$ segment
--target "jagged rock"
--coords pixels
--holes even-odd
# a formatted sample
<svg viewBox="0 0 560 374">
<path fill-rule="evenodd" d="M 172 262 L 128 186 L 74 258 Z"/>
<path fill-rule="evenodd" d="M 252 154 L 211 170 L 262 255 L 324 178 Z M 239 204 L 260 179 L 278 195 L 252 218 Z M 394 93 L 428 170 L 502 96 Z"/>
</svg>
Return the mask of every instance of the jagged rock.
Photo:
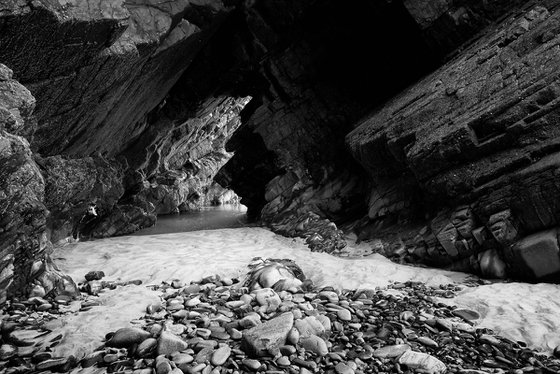
<svg viewBox="0 0 560 374">
<path fill-rule="evenodd" d="M 243 342 L 248 352 L 255 356 L 262 356 L 270 354 L 271 351 L 278 350 L 280 346 L 284 345 L 289 332 L 292 329 L 294 321 L 292 313 L 284 313 L 284 314 L 258 325 L 248 330 L 243 331 Z"/>
</svg>

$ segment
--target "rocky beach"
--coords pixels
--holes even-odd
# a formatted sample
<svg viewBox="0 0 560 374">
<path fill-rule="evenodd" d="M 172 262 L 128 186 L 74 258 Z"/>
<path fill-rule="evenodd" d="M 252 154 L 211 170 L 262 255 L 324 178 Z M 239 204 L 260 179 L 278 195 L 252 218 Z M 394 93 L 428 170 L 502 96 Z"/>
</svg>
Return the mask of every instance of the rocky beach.
<svg viewBox="0 0 560 374">
<path fill-rule="evenodd" d="M 555 356 L 559 342 L 560 315 L 558 301 L 549 297 L 560 290 L 560 286 L 485 280 L 468 274 L 396 264 L 377 254 L 363 255 L 366 244 L 350 246 L 347 258 L 310 251 L 303 240 L 288 239 L 261 228 L 240 228 L 142 236 L 129 236 L 70 244 L 57 248 L 53 255 L 54 262 L 78 283 L 82 295 L 76 300 L 35 294 L 24 300 L 14 301 L 4 308 L 2 358 L 4 372 L 141 373 L 241 373 L 246 372 L 333 373 L 420 372 L 443 373 L 551 373 L 560 370 L 560 362 Z M 263 272 L 268 259 L 286 258 L 283 264 L 296 264 L 305 278 L 298 280 L 288 265 L 272 266 L 273 272 Z"/>
</svg>

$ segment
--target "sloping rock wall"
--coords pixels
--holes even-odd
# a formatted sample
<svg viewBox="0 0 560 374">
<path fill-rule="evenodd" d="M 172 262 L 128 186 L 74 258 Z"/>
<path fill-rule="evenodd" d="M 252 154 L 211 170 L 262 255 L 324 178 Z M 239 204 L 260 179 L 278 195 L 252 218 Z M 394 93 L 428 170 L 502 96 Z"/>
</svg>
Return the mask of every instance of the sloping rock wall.
<svg viewBox="0 0 560 374">
<path fill-rule="evenodd" d="M 444 66 L 402 93 L 361 123 L 346 139 L 353 155 L 368 172 L 373 184 L 370 196 L 369 232 L 362 237 L 379 235 L 383 220 L 403 213 L 401 206 L 405 204 L 433 217 L 431 223 L 403 240 L 407 255 L 429 263 L 442 264 L 462 263 L 468 267 L 482 264 L 481 254 L 496 251 L 507 264 L 507 271 L 513 276 L 536 280 L 558 277 L 558 244 L 548 230 L 558 225 L 558 186 L 555 181 L 558 167 L 559 135 L 557 127 L 559 109 L 558 52 L 560 40 L 560 12 L 557 5 L 546 7 L 537 5 L 502 22 Z M 542 272 L 530 257 L 539 257 L 554 265 Z M 394 192 L 386 193 L 385 185 L 391 185 Z M 531 233 L 531 239 L 518 240 Z"/>
</svg>

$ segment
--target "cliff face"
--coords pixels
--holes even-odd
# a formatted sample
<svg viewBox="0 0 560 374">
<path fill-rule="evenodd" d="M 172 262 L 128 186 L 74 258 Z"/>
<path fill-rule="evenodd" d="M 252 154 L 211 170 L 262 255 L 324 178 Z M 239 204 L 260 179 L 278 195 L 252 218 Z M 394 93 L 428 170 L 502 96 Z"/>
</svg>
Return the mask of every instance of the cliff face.
<svg viewBox="0 0 560 374">
<path fill-rule="evenodd" d="M 352 153 L 368 172 L 373 184 L 370 194 L 368 215 L 372 226 L 401 213 L 399 207 L 403 202 L 434 217 L 429 224 L 405 239 L 405 248 L 411 255 L 430 263 L 447 264 L 459 261 L 473 264 L 482 263 L 482 257 L 495 251 L 506 261 L 508 274 L 531 279 L 557 278 L 560 271 L 556 227 L 558 223 L 558 189 L 555 177 L 558 167 L 558 79 L 557 74 L 560 13 L 556 7 L 535 6 L 501 23 L 436 72 L 423 79 L 363 121 L 346 139 Z"/>
<path fill-rule="evenodd" d="M 331 0 L 280 1 L 264 0 L 248 2 L 208 0 L 162 2 L 153 0 L 35 1 L 0 1 L 0 61 L 12 70 L 2 67 L 0 98 L 0 121 L 2 129 L 2 223 L 1 289 L 22 289 L 36 278 L 12 274 L 28 274 L 36 259 L 42 259 L 51 242 L 125 234 L 153 224 L 157 215 L 189 210 L 231 196 L 213 180 L 237 192 L 250 214 L 281 234 L 304 237 L 314 251 L 340 252 L 346 244 L 342 230 L 355 232 L 359 240 L 378 239 L 381 252 L 400 261 L 421 262 L 500 276 L 506 274 L 530 279 L 553 280 L 560 271 L 557 239 L 556 140 L 558 12 L 556 2 L 439 0 L 357 1 L 350 7 Z"/>
</svg>

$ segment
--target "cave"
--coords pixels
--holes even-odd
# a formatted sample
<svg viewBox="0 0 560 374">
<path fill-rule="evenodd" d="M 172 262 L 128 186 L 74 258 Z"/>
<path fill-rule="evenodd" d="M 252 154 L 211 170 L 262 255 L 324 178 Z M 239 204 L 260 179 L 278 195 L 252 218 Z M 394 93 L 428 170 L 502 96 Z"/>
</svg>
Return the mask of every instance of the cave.
<svg viewBox="0 0 560 374">
<path fill-rule="evenodd" d="M 359 0 L 346 4 L 329 0 L 156 0 L 112 1 L 15 0 L 2 3 L 0 16 L 0 373 L 92 372 L 157 374 L 322 373 L 352 374 L 381 372 L 478 373 L 555 373 L 560 371 L 559 303 L 554 296 L 560 289 L 560 152 L 560 80 L 560 5 L 557 1 Z"/>
</svg>

